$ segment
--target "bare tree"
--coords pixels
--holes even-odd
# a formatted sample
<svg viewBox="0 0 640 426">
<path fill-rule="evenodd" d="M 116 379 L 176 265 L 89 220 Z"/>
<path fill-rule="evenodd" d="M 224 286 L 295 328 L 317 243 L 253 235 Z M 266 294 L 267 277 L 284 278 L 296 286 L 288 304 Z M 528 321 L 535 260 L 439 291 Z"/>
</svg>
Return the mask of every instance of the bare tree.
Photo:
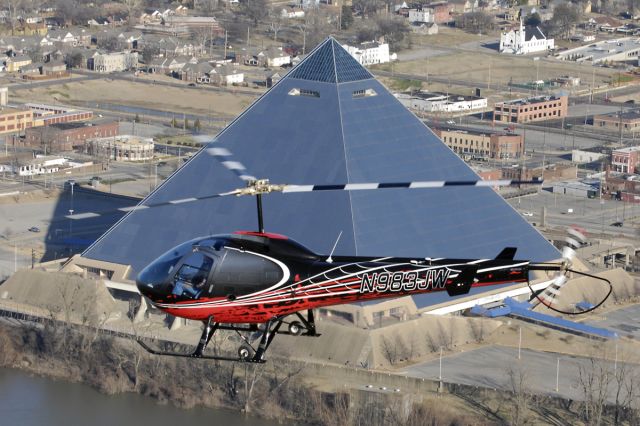
<svg viewBox="0 0 640 426">
<path fill-rule="evenodd" d="M 269 12 L 269 30 L 273 33 L 274 41 L 277 41 L 278 34 L 285 24 L 284 20 L 281 13 L 276 8 L 272 8 Z"/>
<path fill-rule="evenodd" d="M 602 421 L 603 413 L 607 397 L 609 385 L 613 378 L 612 373 L 604 360 L 595 356 L 590 356 L 586 363 L 580 363 L 578 366 L 578 387 L 582 394 L 583 404 L 583 418 L 588 425 L 600 425 Z"/>
<path fill-rule="evenodd" d="M 385 336 L 382 336 L 381 341 L 381 348 L 383 356 L 388 361 L 390 365 L 394 365 L 398 360 L 398 351 L 397 342 L 395 342 Z"/>
<path fill-rule="evenodd" d="M 382 6 L 383 2 L 380 0 L 353 0 L 353 7 L 355 11 L 360 13 L 363 17 L 368 17 L 371 15 L 376 13 L 378 9 Z"/>
<path fill-rule="evenodd" d="M 243 395 L 244 403 L 244 410 L 246 413 L 250 412 L 252 407 L 253 401 L 253 393 L 257 383 L 260 381 L 266 369 L 260 364 L 252 363 L 244 363 L 244 391 Z"/>
<path fill-rule="evenodd" d="M 481 11 L 471 12 L 459 16 L 456 20 L 456 27 L 463 28 L 467 31 L 473 33 L 483 33 L 494 28 L 494 20 L 493 16 Z"/>
<path fill-rule="evenodd" d="M 516 366 L 510 367 L 508 371 L 509 381 L 509 386 L 514 398 L 514 404 L 513 409 L 511 412 L 511 420 L 510 424 L 514 426 L 520 426 L 526 424 L 528 420 L 528 411 L 531 398 L 531 393 L 528 386 L 529 374 L 522 362 L 518 362 Z"/>
<path fill-rule="evenodd" d="M 3 0 L 4 8 L 7 13 L 7 19 L 11 28 L 11 35 L 14 35 L 15 31 L 16 24 L 19 16 L 22 11 L 23 5 L 23 0 Z"/>
<path fill-rule="evenodd" d="M 568 38 L 576 25 L 580 19 L 581 15 L 579 8 L 569 3 L 562 3 L 555 8 L 552 20 L 551 20 L 556 27 L 560 35 L 564 38 Z"/>
<path fill-rule="evenodd" d="M 240 9 L 247 17 L 253 21 L 254 25 L 256 25 L 260 22 L 266 17 L 268 13 L 267 4 L 266 0 L 242 0 L 240 3 Z"/>
</svg>

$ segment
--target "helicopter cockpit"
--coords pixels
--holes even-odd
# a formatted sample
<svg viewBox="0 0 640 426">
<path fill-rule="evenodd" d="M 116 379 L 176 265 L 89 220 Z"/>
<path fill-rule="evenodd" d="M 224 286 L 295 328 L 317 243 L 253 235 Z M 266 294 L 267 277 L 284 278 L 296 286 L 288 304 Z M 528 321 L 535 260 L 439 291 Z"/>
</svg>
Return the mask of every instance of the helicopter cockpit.
<svg viewBox="0 0 640 426">
<path fill-rule="evenodd" d="M 222 236 L 190 240 L 170 250 L 142 270 L 136 280 L 139 291 L 153 301 L 164 301 L 173 300 L 177 301 L 198 299 L 204 297 L 213 297 L 224 296 L 231 300 L 243 295 L 262 290 L 284 281 L 285 270 L 271 259 L 259 254 L 236 247 L 232 240 Z"/>
</svg>

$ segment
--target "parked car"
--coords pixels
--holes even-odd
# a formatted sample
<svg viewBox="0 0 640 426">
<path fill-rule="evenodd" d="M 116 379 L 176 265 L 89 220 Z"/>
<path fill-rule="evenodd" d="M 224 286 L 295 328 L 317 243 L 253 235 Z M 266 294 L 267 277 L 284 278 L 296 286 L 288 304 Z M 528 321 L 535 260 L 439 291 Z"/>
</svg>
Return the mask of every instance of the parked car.
<svg viewBox="0 0 640 426">
<path fill-rule="evenodd" d="M 531 217 L 533 216 L 533 213 L 528 211 L 524 211 L 526 212 L 522 212 L 523 217 L 524 216 Z"/>
<path fill-rule="evenodd" d="M 37 227 L 34 226 L 30 228 L 29 227 L 28 231 L 38 233 L 36 232 L 40 232 L 40 229 Z"/>
<path fill-rule="evenodd" d="M 619 227 L 622 227 L 623 226 L 623 222 L 621 221 L 617 221 L 613 223 L 609 226 Z"/>
</svg>

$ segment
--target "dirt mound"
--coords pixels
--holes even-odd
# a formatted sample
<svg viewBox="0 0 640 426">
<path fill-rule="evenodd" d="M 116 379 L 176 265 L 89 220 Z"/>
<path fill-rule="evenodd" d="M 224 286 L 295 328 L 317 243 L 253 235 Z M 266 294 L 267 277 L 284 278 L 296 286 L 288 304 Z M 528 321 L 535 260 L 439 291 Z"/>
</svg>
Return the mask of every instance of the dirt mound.
<svg viewBox="0 0 640 426">
<path fill-rule="evenodd" d="M 91 325 L 96 325 L 106 320 L 112 312 L 116 311 L 116 305 L 103 282 L 96 280 L 88 280 L 75 275 L 57 272 L 47 272 L 36 270 L 21 270 L 12 275 L 7 281 L 0 286 L 0 301 L 8 300 L 21 305 L 27 305 L 44 310 L 50 315 L 58 319 Z"/>
</svg>

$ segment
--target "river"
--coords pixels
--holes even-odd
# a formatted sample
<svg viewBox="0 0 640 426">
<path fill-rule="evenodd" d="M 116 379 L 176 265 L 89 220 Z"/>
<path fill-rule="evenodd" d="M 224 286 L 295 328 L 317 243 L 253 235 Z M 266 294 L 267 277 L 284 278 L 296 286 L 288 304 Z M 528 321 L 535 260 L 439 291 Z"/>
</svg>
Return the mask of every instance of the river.
<svg viewBox="0 0 640 426">
<path fill-rule="evenodd" d="M 187 410 L 168 405 L 159 405 L 154 400 L 136 394 L 128 393 L 111 396 L 102 394 L 88 386 L 33 376 L 19 370 L 0 368 L 0 425 L 25 426 L 56 426 L 81 425 L 104 426 L 133 426 L 152 425 L 156 426 L 181 424 L 186 425 L 203 425 L 245 426 L 256 425 L 273 426 L 282 424 L 275 422 L 247 416 L 230 410 L 197 408 Z"/>
</svg>

